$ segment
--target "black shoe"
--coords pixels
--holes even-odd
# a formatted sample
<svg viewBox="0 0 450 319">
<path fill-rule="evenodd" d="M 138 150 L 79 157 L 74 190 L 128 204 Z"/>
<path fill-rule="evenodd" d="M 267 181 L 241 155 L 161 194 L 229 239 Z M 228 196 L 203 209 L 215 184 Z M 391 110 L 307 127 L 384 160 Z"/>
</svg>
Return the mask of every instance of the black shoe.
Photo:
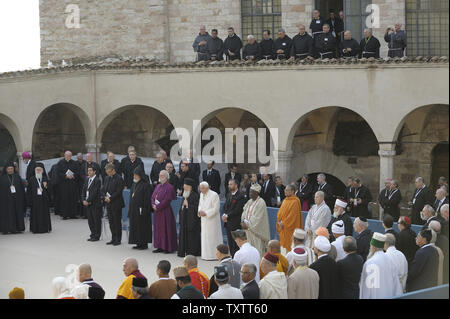
<svg viewBox="0 0 450 319">
<path fill-rule="evenodd" d="M 114 244 L 114 242 L 112 241 L 110 241 L 105 244 L 110 245 Z"/>
<path fill-rule="evenodd" d="M 137 245 L 133 247 L 131 248 L 133 249 L 139 249 L 139 246 Z"/>
<path fill-rule="evenodd" d="M 164 254 L 171 254 L 173 252 L 167 251 L 163 251 Z"/>
<path fill-rule="evenodd" d="M 116 242 L 111 245 L 115 246 L 121 245 L 121 242 Z"/>
<path fill-rule="evenodd" d="M 94 242 L 99 241 L 99 239 L 98 238 L 94 238 L 89 241 Z"/>
<path fill-rule="evenodd" d="M 91 238 L 87 239 L 87 241 L 94 241 L 92 240 L 94 239 Z"/>
<path fill-rule="evenodd" d="M 153 253 L 159 253 L 163 252 L 163 250 L 159 248 L 154 250 L 153 249 Z"/>
<path fill-rule="evenodd" d="M 140 246 L 136 249 L 139 250 L 144 250 L 148 249 L 148 246 Z"/>
<path fill-rule="evenodd" d="M 70 218 L 66 217 L 61 218 L 64 220 L 68 220 Z"/>
</svg>

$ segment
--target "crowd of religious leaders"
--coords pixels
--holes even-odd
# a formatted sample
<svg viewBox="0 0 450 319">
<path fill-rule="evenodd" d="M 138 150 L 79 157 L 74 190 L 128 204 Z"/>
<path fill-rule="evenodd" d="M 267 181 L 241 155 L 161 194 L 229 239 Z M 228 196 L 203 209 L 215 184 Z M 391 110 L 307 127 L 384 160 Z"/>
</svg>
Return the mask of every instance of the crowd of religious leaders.
<svg viewBox="0 0 450 319">
<path fill-rule="evenodd" d="M 334 11 L 330 11 L 328 20 L 321 16 L 319 10 L 314 10 L 312 19 L 309 25 L 310 35 L 307 31 L 306 25 L 298 24 L 298 33 L 292 38 L 288 36 L 283 28 L 278 29 L 278 37 L 273 41 L 270 30 L 263 30 L 263 37 L 259 43 L 253 34 L 247 35 L 247 43 L 244 45 L 232 26 L 227 29 L 227 35 L 224 40 L 218 37 L 218 29 L 212 29 L 210 35 L 206 30 L 206 26 L 201 26 L 199 33 L 195 39 L 192 46 L 196 55 L 196 61 L 223 61 L 225 56 L 226 61 L 244 61 L 255 62 L 261 60 L 298 60 L 346 58 L 352 59 L 371 58 L 380 59 L 380 42 L 368 28 L 364 29 L 363 38 L 357 40 L 353 38 L 351 30 L 345 29 L 345 17 L 343 10 L 336 16 Z M 400 58 L 404 57 L 407 44 L 407 36 L 400 23 L 396 23 L 395 25 L 387 28 L 384 35 L 384 39 L 388 47 L 388 58 Z"/>
<path fill-rule="evenodd" d="M 70 150 L 46 173 L 43 163 L 35 162 L 27 151 L 22 154 L 27 169 L 25 180 L 18 174 L 16 163 L 6 164 L 0 179 L 0 232 L 6 235 L 25 231 L 24 216 L 30 219 L 30 232 L 47 233 L 51 231 L 50 211 L 63 219 L 86 218 L 90 232 L 89 242 L 101 241 L 102 217 L 107 214 L 112 239 L 106 245 L 119 246 L 122 241 L 122 210 L 125 206 L 123 189 L 129 189 L 129 230 L 128 243 L 138 250 L 145 250 L 152 244 L 153 253 L 176 254 L 184 260 L 182 265 L 173 269 L 173 279 L 169 279 L 171 264 L 163 259 L 157 265 L 158 281 L 150 285 L 139 269 L 137 259 L 129 258 L 123 262 L 124 282 L 117 290 L 117 298 L 177 298 L 186 299 L 205 298 L 236 299 L 331 298 L 375 299 L 396 297 L 405 293 L 448 283 L 448 223 L 449 213 L 447 180 L 442 176 L 437 187 L 427 186 L 422 176 L 415 179 L 416 189 L 410 202 L 410 216 L 400 215 L 401 192 L 397 181 L 388 179 L 377 200 L 384 211 L 382 222 L 385 233 L 372 232 L 367 219 L 371 218 L 368 203 L 373 200 L 369 190 L 358 177 L 350 177 L 344 196 L 335 196 L 325 174 L 319 174 L 316 181 L 310 181 L 306 174 L 296 182 L 284 186 L 280 177 L 267 174 L 240 174 L 238 165 L 232 164 L 223 179 L 226 194 L 221 216 L 219 196 L 223 178 L 211 160 L 205 170 L 200 173 L 200 164 L 194 162 L 191 150 L 176 169 L 164 151 L 158 152 L 148 177 L 134 147 L 130 146 L 126 157 L 119 162 L 111 151 L 100 164 L 93 161 L 93 154 L 78 154 L 74 161 Z M 79 287 L 68 287 L 63 278 L 56 278 L 52 283 L 56 298 L 103 298 L 106 292 L 93 280 L 91 265 L 79 265 Z M 276 225 L 279 241 L 270 237 L 268 207 L 278 207 Z M 211 277 L 203 273 L 196 263 L 198 258 L 218 262 Z M 179 234 L 171 202 L 181 196 L 181 206 L 179 210 Z M 11 297 L 25 295 L 19 286 L 11 291 Z M 422 225 L 418 234 L 411 229 L 411 224 Z M 398 223 L 399 233 L 393 229 L 394 222 Z M 226 245 L 222 231 L 222 222 L 226 233 Z M 308 212 L 304 223 L 302 217 L 302 211 Z"/>
</svg>

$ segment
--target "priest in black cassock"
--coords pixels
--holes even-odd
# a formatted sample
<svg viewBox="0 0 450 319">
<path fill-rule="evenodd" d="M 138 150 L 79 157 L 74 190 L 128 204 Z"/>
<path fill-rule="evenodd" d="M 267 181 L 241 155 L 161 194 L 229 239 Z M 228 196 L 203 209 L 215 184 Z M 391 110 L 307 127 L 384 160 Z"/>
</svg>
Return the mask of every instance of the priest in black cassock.
<svg viewBox="0 0 450 319">
<path fill-rule="evenodd" d="M 28 181 L 27 192 L 27 206 L 31 207 L 30 220 L 30 231 L 35 234 L 46 233 L 52 231 L 50 213 L 49 209 L 50 203 L 50 199 L 48 187 L 48 180 L 44 173 L 44 165 L 41 163 L 36 163 L 35 172 Z"/>
<path fill-rule="evenodd" d="M 79 174 L 79 167 L 78 163 L 71 159 L 73 154 L 69 151 L 65 151 L 64 158 L 59 162 L 57 168 L 58 184 L 59 188 L 60 204 L 61 214 L 64 220 L 70 219 L 75 219 L 78 212 L 78 203 L 80 200 L 81 190 L 79 193 L 79 189 L 78 182 L 80 177 Z"/>
<path fill-rule="evenodd" d="M 184 187 L 183 195 L 184 200 L 179 212 L 179 219 L 180 227 L 179 240 L 178 257 L 184 257 L 188 255 L 199 256 L 201 255 L 201 220 L 198 214 L 199 194 L 195 191 L 194 187 L 196 184 L 195 180 L 189 178 L 185 178 L 183 187 Z"/>
<path fill-rule="evenodd" d="M 351 207 L 351 213 L 352 217 L 362 217 L 370 219 L 371 217 L 368 209 L 368 205 L 371 200 L 372 202 L 372 196 L 369 189 L 365 186 L 361 184 L 360 178 L 354 178 L 353 187 L 351 197 L 349 203 Z"/>
<path fill-rule="evenodd" d="M 138 166 L 134 171 L 133 178 L 133 183 L 130 190 L 130 202 L 128 214 L 130 230 L 129 233 L 129 244 L 135 244 L 134 249 L 143 250 L 148 249 L 148 243 L 152 243 L 152 231 L 151 210 L 152 212 L 151 203 L 151 198 L 153 191 L 153 186 L 147 182 L 145 173 L 142 167 Z"/>
<path fill-rule="evenodd" d="M 21 178 L 15 171 L 14 163 L 11 162 L 6 165 L 0 179 L 0 230 L 3 234 L 23 232 L 25 230 L 24 217 L 26 209 L 25 189 Z"/>
<path fill-rule="evenodd" d="M 364 31 L 364 36 L 362 40 L 360 42 L 360 58 L 376 58 L 376 59 L 380 58 L 380 45 L 381 47 L 379 40 L 375 37 L 373 36 L 370 30 L 366 28 Z"/>
</svg>

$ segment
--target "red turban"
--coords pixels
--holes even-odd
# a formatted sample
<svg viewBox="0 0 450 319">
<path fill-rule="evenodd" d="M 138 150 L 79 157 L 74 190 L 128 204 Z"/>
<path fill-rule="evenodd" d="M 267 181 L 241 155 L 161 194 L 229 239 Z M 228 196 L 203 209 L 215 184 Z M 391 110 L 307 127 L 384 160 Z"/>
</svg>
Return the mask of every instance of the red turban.
<svg viewBox="0 0 450 319">
<path fill-rule="evenodd" d="M 267 252 L 264 256 L 264 260 L 265 259 L 270 262 L 274 264 L 277 264 L 278 262 L 278 256 L 275 255 L 271 253 Z"/>
</svg>

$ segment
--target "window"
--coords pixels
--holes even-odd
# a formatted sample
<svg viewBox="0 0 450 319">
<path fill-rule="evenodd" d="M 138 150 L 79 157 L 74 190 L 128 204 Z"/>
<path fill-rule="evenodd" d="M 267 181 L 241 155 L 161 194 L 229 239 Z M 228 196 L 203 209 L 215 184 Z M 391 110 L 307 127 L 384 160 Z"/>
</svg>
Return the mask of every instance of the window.
<svg viewBox="0 0 450 319">
<path fill-rule="evenodd" d="M 247 36 L 251 34 L 255 36 L 258 41 L 262 40 L 263 31 L 267 29 L 271 31 L 271 36 L 278 31 L 282 24 L 281 21 L 281 0 L 241 0 L 242 24 L 242 39 L 245 44 Z"/>
<path fill-rule="evenodd" d="M 366 12 L 367 6 L 373 2 L 370 0 L 345 0 L 344 3 L 345 25 L 345 29 L 351 31 L 354 39 L 363 39 L 363 31 L 366 26 L 366 21 L 367 17 L 370 13 Z"/>
<path fill-rule="evenodd" d="M 447 56 L 449 52 L 448 45 L 449 11 L 449 5 L 448 0 L 406 0 L 406 17 L 407 47 L 407 55 L 412 56 Z"/>
</svg>

